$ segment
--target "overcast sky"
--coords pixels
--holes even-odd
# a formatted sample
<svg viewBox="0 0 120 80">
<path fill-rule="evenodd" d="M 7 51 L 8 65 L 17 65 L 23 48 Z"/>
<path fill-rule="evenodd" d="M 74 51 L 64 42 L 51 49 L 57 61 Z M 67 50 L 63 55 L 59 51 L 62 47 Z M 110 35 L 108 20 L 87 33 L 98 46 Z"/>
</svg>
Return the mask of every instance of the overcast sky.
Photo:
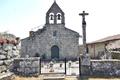
<svg viewBox="0 0 120 80">
<path fill-rule="evenodd" d="M 103 38 L 107 36 L 115 35 L 120 33 L 120 0 L 56 0 L 57 3 L 65 13 L 65 19 L 66 27 L 78 32 L 79 33 L 82 35 L 82 28 L 81 24 L 82 20 L 81 16 L 77 15 L 80 13 L 84 10 L 90 14 L 87 17 L 86 15 L 87 29 L 87 42 L 95 41 L 95 40 Z M 27 37 L 28 37 L 29 33 L 30 30 L 34 30 L 38 29 L 38 25 L 40 29 L 45 23 L 45 17 L 46 13 L 52 4 L 53 4 L 54 0 L 0 0 L 0 32 L 8 32 L 13 34 L 21 38 L 21 39 Z"/>
</svg>

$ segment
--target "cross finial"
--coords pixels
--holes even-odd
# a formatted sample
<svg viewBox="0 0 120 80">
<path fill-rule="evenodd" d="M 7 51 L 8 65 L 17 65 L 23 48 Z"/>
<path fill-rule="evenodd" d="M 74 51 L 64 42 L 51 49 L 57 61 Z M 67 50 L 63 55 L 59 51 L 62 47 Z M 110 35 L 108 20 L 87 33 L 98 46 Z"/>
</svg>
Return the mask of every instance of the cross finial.
<svg viewBox="0 0 120 80">
<path fill-rule="evenodd" d="M 78 14 L 81 16 L 82 16 L 83 20 L 82 22 L 85 26 L 86 25 L 85 16 L 90 14 L 86 13 L 85 12 L 84 10 L 83 13 Z"/>
<path fill-rule="evenodd" d="M 56 0 L 53 1 L 56 2 Z"/>
<path fill-rule="evenodd" d="M 81 15 L 83 18 L 84 19 L 86 15 L 90 15 L 87 13 L 86 14 L 84 10 L 83 13 L 78 14 Z"/>
</svg>

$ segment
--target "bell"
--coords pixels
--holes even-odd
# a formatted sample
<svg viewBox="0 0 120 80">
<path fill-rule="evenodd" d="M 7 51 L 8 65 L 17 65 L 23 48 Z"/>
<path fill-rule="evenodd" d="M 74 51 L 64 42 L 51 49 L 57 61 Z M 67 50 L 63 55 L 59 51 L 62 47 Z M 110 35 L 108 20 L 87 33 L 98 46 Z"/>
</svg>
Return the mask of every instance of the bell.
<svg viewBox="0 0 120 80">
<path fill-rule="evenodd" d="M 50 20 L 53 20 L 53 17 L 51 15 Z"/>
<path fill-rule="evenodd" d="M 53 20 L 53 15 L 51 13 L 50 18 L 50 20 Z"/>
<path fill-rule="evenodd" d="M 59 13 L 58 15 L 58 20 L 60 20 L 61 19 L 61 15 Z"/>
</svg>

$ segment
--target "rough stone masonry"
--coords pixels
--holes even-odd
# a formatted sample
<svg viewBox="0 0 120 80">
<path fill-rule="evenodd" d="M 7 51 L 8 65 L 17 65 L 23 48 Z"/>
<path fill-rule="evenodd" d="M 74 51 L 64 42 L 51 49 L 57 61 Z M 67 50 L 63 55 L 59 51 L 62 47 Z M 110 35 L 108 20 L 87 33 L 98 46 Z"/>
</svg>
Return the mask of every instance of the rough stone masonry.
<svg viewBox="0 0 120 80">
<path fill-rule="evenodd" d="M 46 23 L 43 27 L 42 29 L 38 29 L 37 31 L 30 31 L 30 36 L 26 38 L 21 40 L 21 57 L 29 56 L 30 57 L 40 57 L 44 59 L 44 58 L 47 59 L 63 59 L 65 58 L 70 59 L 74 59 L 79 57 L 79 37 L 80 37 L 79 33 L 76 32 L 65 27 L 65 20 L 64 13 L 61 9 L 57 4 L 55 1 L 52 6 L 50 8 L 46 14 Z"/>
<path fill-rule="evenodd" d="M 18 38 L 11 34 L 5 33 L 0 33 L 0 74 L 4 73 L 9 72 L 9 70 L 11 66 L 11 64 L 14 58 L 19 57 L 19 48 L 20 50 L 18 43 L 19 45 L 19 38 Z"/>
</svg>

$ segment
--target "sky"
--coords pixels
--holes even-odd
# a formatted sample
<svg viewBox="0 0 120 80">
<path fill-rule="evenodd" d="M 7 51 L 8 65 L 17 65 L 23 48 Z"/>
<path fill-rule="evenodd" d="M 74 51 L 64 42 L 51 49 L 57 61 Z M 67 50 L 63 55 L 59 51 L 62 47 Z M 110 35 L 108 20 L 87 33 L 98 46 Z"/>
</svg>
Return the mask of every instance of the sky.
<svg viewBox="0 0 120 80">
<path fill-rule="evenodd" d="M 66 27 L 75 31 L 82 35 L 82 17 L 77 14 L 81 13 L 83 10 L 90 14 L 86 17 L 87 27 L 86 25 L 87 31 L 87 42 L 91 42 L 105 37 L 115 35 L 120 33 L 120 0 L 56 0 L 57 3 L 65 13 L 65 25 Z M 0 0 L 0 32 L 7 32 L 15 35 L 16 36 L 21 38 L 22 39 L 29 36 L 29 31 L 34 30 L 34 31 L 38 29 L 42 28 L 45 23 L 45 19 L 46 13 L 52 4 L 53 4 L 54 0 Z"/>
</svg>

